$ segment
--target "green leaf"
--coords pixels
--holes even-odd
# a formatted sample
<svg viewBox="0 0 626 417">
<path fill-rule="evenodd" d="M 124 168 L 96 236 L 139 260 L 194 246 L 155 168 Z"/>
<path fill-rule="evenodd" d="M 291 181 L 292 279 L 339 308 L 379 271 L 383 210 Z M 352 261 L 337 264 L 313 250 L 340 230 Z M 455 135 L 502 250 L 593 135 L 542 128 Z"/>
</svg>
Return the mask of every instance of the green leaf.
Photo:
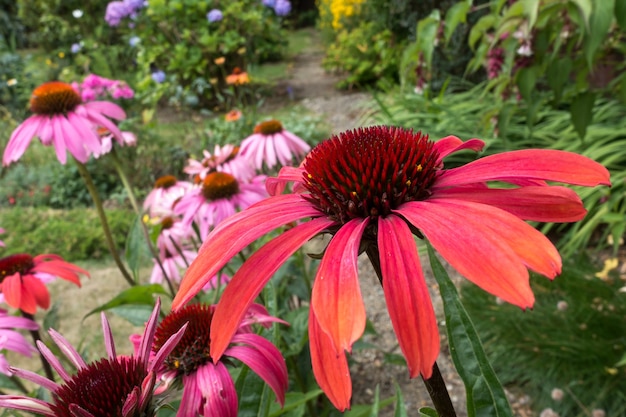
<svg viewBox="0 0 626 417">
<path fill-rule="evenodd" d="M 537 76 L 535 67 L 528 67 L 520 69 L 518 72 L 516 79 L 519 90 L 522 97 L 525 101 L 530 102 L 532 98 L 532 94 L 535 88 Z"/>
<path fill-rule="evenodd" d="M 589 31 L 584 47 L 588 66 L 591 70 L 593 66 L 593 58 L 595 53 L 606 37 L 609 31 L 613 19 L 614 5 L 614 0 L 603 0 L 593 2 L 593 10 L 590 18 Z"/>
<path fill-rule="evenodd" d="M 374 401 L 372 407 L 370 411 L 369 417 L 377 417 L 379 413 L 380 409 L 380 388 L 379 384 L 376 385 Z"/>
<path fill-rule="evenodd" d="M 3 389 L 20 390 L 18 386 L 13 381 L 10 377 L 2 373 L 0 373 L 0 389 Z"/>
<path fill-rule="evenodd" d="M 455 30 L 460 23 L 466 23 L 467 14 L 471 6 L 470 1 L 464 1 L 455 4 L 451 7 L 450 7 L 446 13 L 444 30 L 444 34 L 445 44 L 447 45 L 451 38 Z"/>
<path fill-rule="evenodd" d="M 547 82 L 554 93 L 556 103 L 560 102 L 565 85 L 569 82 L 569 77 L 572 67 L 572 60 L 567 57 L 560 57 L 552 61 L 548 67 L 546 73 Z"/>
<path fill-rule="evenodd" d="M 489 14 L 480 18 L 473 26 L 470 31 L 468 38 L 468 43 L 471 49 L 474 50 L 476 44 L 483 36 L 485 34 L 495 26 L 497 22 L 497 16 Z"/>
<path fill-rule="evenodd" d="M 83 320 L 93 314 L 103 311 L 109 310 L 115 307 L 126 305 L 147 305 L 154 306 L 154 294 L 167 294 L 167 293 L 160 284 L 146 284 L 132 287 L 123 291 L 111 300 L 108 302 L 92 310 L 83 317 Z"/>
<path fill-rule="evenodd" d="M 423 407 L 418 410 L 419 414 L 420 417 L 439 417 L 437 411 L 429 407 Z"/>
<path fill-rule="evenodd" d="M 592 4 L 591 0 L 569 0 L 576 5 L 580 12 L 582 18 L 584 22 L 587 29 L 589 29 L 589 24 L 590 16 L 592 12 Z"/>
<path fill-rule="evenodd" d="M 396 382 L 395 386 L 396 396 L 396 400 L 394 413 L 394 417 L 407 417 L 406 406 L 405 406 L 401 388 L 400 387 Z"/>
<path fill-rule="evenodd" d="M 126 260 L 136 280 L 139 272 L 141 265 L 151 257 L 150 251 L 143 232 L 142 217 L 137 215 L 129 231 L 126 242 L 125 254 Z"/>
<path fill-rule="evenodd" d="M 619 83 L 619 88 L 618 86 L 619 92 L 618 97 L 620 101 L 624 104 L 626 104 L 626 76 L 622 73 L 621 79 Z"/>
<path fill-rule="evenodd" d="M 265 411 L 265 407 L 270 407 L 267 399 L 268 395 L 267 391 L 267 387 L 260 377 L 254 373 L 249 371 L 248 366 L 243 366 L 236 381 L 235 386 L 236 390 L 239 395 L 239 408 L 238 417 L 256 417 L 268 415 L 269 409 Z"/>
<path fill-rule="evenodd" d="M 427 65 L 430 68 L 432 61 L 432 57 L 435 45 L 435 40 L 441 19 L 439 10 L 433 10 L 429 16 L 419 21 L 417 25 L 417 37 L 416 41 L 418 45 L 419 52 L 422 52 Z"/>
<path fill-rule="evenodd" d="M 614 15 L 619 26 L 622 30 L 626 30 L 626 0 L 614 0 L 615 2 L 615 8 Z"/>
<path fill-rule="evenodd" d="M 111 308 L 109 311 L 123 318 L 135 326 L 143 327 L 148 320 L 153 310 L 153 306 L 145 304 L 130 304 Z"/>
<path fill-rule="evenodd" d="M 528 29 L 532 30 L 537 19 L 538 12 L 539 8 L 539 0 L 524 0 L 523 2 L 525 15 L 528 17 Z"/>
<path fill-rule="evenodd" d="M 369 417 L 373 406 L 371 405 L 366 405 L 358 404 L 360 405 L 355 405 L 351 407 L 351 409 L 343 414 L 343 417 Z M 393 396 L 379 402 L 378 407 L 380 410 L 394 403 L 395 398 Z"/>
<path fill-rule="evenodd" d="M 280 416 L 305 404 L 309 401 L 316 398 L 324 393 L 320 388 L 306 393 L 299 393 L 301 392 L 293 393 L 286 393 L 285 403 L 284 407 L 281 408 L 280 404 L 276 402 L 272 403 L 270 407 L 270 417 L 276 417 Z"/>
<path fill-rule="evenodd" d="M 588 127 L 592 120 L 593 114 L 593 107 L 595 100 L 595 94 L 588 91 L 577 95 L 572 101 L 570 111 L 571 120 L 575 130 L 581 139 L 584 139 Z"/>
<path fill-rule="evenodd" d="M 430 262 L 433 273 L 438 283 L 443 301 L 450 352 L 456 368 L 466 388 L 467 405 L 468 417 L 504 417 L 513 415 L 504 391 L 484 352 L 481 342 L 471 320 L 460 299 L 456 288 L 435 254 L 431 245 L 427 244 Z"/>
</svg>

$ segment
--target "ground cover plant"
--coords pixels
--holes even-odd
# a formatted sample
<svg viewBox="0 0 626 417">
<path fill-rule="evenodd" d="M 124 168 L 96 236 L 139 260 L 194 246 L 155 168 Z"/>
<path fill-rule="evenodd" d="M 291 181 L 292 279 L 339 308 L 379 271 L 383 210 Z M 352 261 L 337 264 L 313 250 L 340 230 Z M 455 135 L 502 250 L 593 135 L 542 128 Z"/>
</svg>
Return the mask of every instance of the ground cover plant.
<svg viewBox="0 0 626 417">
<path fill-rule="evenodd" d="M 29 41 L 54 44 L 44 80 L 6 102 L 0 221 L 0 323 L 0 407 L 5 415 L 140 416 L 181 416 L 376 415 L 392 404 L 394 417 L 410 414 L 403 392 L 381 399 L 377 389 L 371 404 L 356 403 L 350 366 L 353 351 L 363 347 L 362 336 L 377 331 L 366 315 L 358 268 L 366 261 L 378 278 L 398 348 L 389 358 L 404 365 L 409 378 L 422 378 L 433 404 L 415 411 L 422 415 L 455 416 L 456 412 L 436 360 L 448 351 L 466 391 L 465 410 L 469 416 L 514 415 L 502 382 L 530 393 L 536 411 L 579 415 L 622 412 L 626 408 L 618 391 L 624 366 L 622 279 L 617 270 L 624 228 L 623 108 L 618 100 L 600 94 L 581 108 L 577 92 L 563 92 L 562 102 L 555 103 L 552 89 L 506 95 L 487 80 L 478 85 L 449 71 L 446 81 L 430 73 L 434 51 L 423 49 L 433 32 L 442 43 L 452 42 L 457 27 L 476 35 L 485 23 L 466 14 L 476 11 L 534 22 L 531 2 L 499 2 L 473 7 L 470 2 L 450 2 L 443 13 L 423 5 L 428 17 L 412 29 L 397 13 L 374 17 L 378 1 L 319 2 L 321 27 L 352 30 L 339 42 L 365 61 L 356 70 L 355 86 L 385 74 L 385 89 L 359 128 L 328 134 L 323 121 L 292 105 L 263 112 L 264 94 L 272 90 L 276 70 L 289 67 L 263 62 L 287 56 L 285 31 L 300 3 L 285 0 L 193 3 L 188 1 L 114 1 L 84 19 L 94 25 L 73 25 L 87 10 L 64 10 L 54 2 L 21 2 L 49 13 L 51 38 Z M 97 351 L 92 332 L 80 343 L 69 342 L 47 285 L 79 287 L 90 275 L 88 260 L 101 259 L 106 252 L 120 285 L 105 303 L 86 306 L 82 320 L 101 314 L 103 350 Z M 604 269 L 580 263 L 580 256 L 603 248 Z M 135 334 L 119 334 L 110 315 L 118 316 L 135 326 Z M 572 11 L 590 22 L 607 10 L 598 6 Z M 395 37 L 403 48 L 388 50 L 368 42 Z M 10 80 L 9 89 L 25 78 L 26 62 Z M 467 280 L 460 295 L 447 270 Z M 122 352 L 118 340 L 129 337 L 132 349 Z M 527 366 L 505 371 L 512 357 Z M 537 384 L 543 368 L 552 389 Z M 438 284 L 431 287 L 424 276 L 429 268 Z M 393 22 L 391 34 L 381 29 L 385 18 Z M 412 55 L 416 77 L 406 77 Z M 486 57 L 477 50 L 469 68 Z M 444 301 L 438 318 L 433 296 Z M 396 11 L 409 9 L 412 2 L 398 2 Z M 270 74 L 255 87 L 255 74 Z M 583 125 L 571 118 L 589 113 Z M 32 357 L 15 366 L 15 356 Z M 589 354 L 602 345 L 602 356 Z"/>
</svg>

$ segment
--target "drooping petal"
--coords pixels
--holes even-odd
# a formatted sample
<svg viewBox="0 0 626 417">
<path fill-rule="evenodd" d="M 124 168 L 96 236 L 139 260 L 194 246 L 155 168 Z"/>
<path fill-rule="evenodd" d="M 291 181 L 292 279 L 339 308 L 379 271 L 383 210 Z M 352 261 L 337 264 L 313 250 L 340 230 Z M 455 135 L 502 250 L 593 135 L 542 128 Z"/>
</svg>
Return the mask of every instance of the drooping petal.
<svg viewBox="0 0 626 417">
<path fill-rule="evenodd" d="M 47 255 L 39 255 L 34 258 L 35 265 L 32 269 L 33 272 L 44 272 L 58 277 L 73 283 L 79 287 L 81 286 L 80 280 L 78 274 L 79 273 L 89 276 L 89 272 L 79 267 L 65 261 L 56 259 L 46 260 Z"/>
<path fill-rule="evenodd" d="M 477 202 L 497 207 L 525 220 L 545 222 L 572 222 L 581 220 L 585 216 L 586 211 L 578 195 L 571 189 L 560 186 L 528 186 L 514 189 L 497 189 L 481 187 L 462 187 L 438 190 L 430 199 L 453 199 Z"/>
<path fill-rule="evenodd" d="M 177 417 L 196 416 L 203 411 L 201 408 L 204 401 L 203 394 L 198 386 L 198 380 L 204 373 L 203 367 L 212 366 L 212 363 L 208 363 L 200 366 L 195 373 L 187 375 L 183 375 L 183 391 L 180 405 L 176 414 Z"/>
<path fill-rule="evenodd" d="M 402 218 L 392 215 L 385 218 L 379 217 L 378 226 L 378 242 L 384 293 L 392 324 L 402 351 L 406 359 L 411 378 L 416 377 L 420 372 L 425 379 L 431 378 L 434 363 L 439 353 L 439 336 L 435 314 L 423 274 L 415 242 L 408 226 Z"/>
<path fill-rule="evenodd" d="M 311 305 L 320 326 L 330 337 L 338 351 L 350 351 L 353 343 L 362 335 L 365 328 L 366 315 L 358 278 L 358 269 L 357 262 L 360 243 L 363 232 L 369 223 L 367 219 L 358 218 L 350 221 L 343 225 L 332 238 L 326 249 L 318 269 L 311 295 Z"/>
<path fill-rule="evenodd" d="M 529 274 L 519 257 L 506 241 L 484 225 L 493 219 L 460 210 L 455 206 L 448 205 L 445 200 L 430 200 L 405 203 L 395 212 L 404 217 L 424 234 L 438 252 L 462 275 L 488 292 L 522 308 L 532 307 L 535 299 L 529 284 Z M 510 215 L 511 221 L 525 223 L 517 217 Z M 492 207 L 493 212 L 502 211 Z M 508 223 L 500 226 L 509 227 Z"/>
<path fill-rule="evenodd" d="M 289 384 L 287 369 L 285 361 L 280 352 L 273 344 L 261 336 L 254 334 L 242 334 L 236 335 L 233 339 L 233 343 L 245 343 L 247 346 L 231 346 L 225 353 L 225 355 L 237 358 L 248 366 L 264 380 L 273 390 L 279 403 L 284 406 L 285 394 Z"/>
<path fill-rule="evenodd" d="M 224 220 L 208 235 L 199 252 L 198 256 L 192 263 L 187 271 L 172 305 L 172 309 L 178 309 L 200 291 L 213 276 L 233 257 L 240 251 L 255 240 L 277 227 L 307 217 L 319 217 L 320 212 L 301 196 L 288 194 L 268 198 Z"/>
<path fill-rule="evenodd" d="M 44 309 L 48 309 L 50 304 L 50 295 L 46 286 L 41 280 L 31 275 L 24 275 L 22 278 L 22 299 L 21 301 L 22 305 L 27 304 L 31 306 L 33 302 L 40 307 Z"/>
<path fill-rule="evenodd" d="M 499 180 L 503 181 L 519 179 L 531 179 L 552 181 L 585 186 L 610 185 L 610 174 L 606 168 L 587 157 L 566 151 L 552 150 L 526 149 L 490 155 L 457 168 L 446 170 L 436 181 L 433 189 Z"/>
<path fill-rule="evenodd" d="M 309 339 L 312 367 L 315 378 L 321 388 L 335 407 L 342 412 L 350 407 L 350 401 L 352 393 L 352 387 L 349 369 L 345 353 L 335 349 L 334 344 L 328 335 L 321 329 L 312 309 L 310 309 L 309 318 Z"/>
<path fill-rule="evenodd" d="M 51 409 L 49 404 L 43 401 L 36 399 L 27 397 L 10 395 L 0 395 L 0 408 L 8 408 L 21 410 L 39 415 L 42 415 L 51 417 L 55 417 L 55 413 Z"/>
<path fill-rule="evenodd" d="M 199 390 L 203 393 L 206 401 L 202 415 L 206 417 L 211 416 L 236 417 L 238 409 L 238 401 L 234 383 L 226 367 L 220 361 L 216 364 L 208 363 L 198 368 L 196 377 Z"/>
<path fill-rule="evenodd" d="M 211 325 L 211 337 L 210 354 L 214 361 L 218 360 L 226 349 L 250 306 L 270 278 L 290 256 L 294 253 L 307 241 L 334 223 L 324 218 L 317 218 L 288 230 L 266 244 L 254 253 L 239 269 L 226 287 L 215 310 Z"/>
<path fill-rule="evenodd" d="M 27 119 L 14 130 L 5 149 L 3 156 L 3 165 L 7 166 L 12 162 L 19 160 L 23 154 L 24 154 L 30 143 L 37 133 L 41 124 L 44 122 L 41 116 L 32 116 Z"/>
<path fill-rule="evenodd" d="M 20 275 L 21 274 L 18 273 L 5 277 L 2 282 L 2 292 L 5 298 L 6 303 L 15 308 L 21 308 L 22 298 L 22 287 L 21 282 Z M 29 306 L 29 311 L 23 310 L 33 315 L 36 311 L 36 303 L 33 310 L 33 306 Z"/>
<path fill-rule="evenodd" d="M 268 194 L 273 195 L 278 195 L 282 193 L 287 183 L 292 182 L 302 182 L 303 178 L 304 171 L 302 168 L 298 168 L 286 166 L 281 168 L 277 177 L 271 177 L 266 180 L 266 187 Z"/>
<path fill-rule="evenodd" d="M 89 110 L 94 110 L 108 117 L 119 120 L 123 120 L 126 118 L 126 114 L 122 108 L 116 104 L 106 101 L 92 101 L 82 104 Z"/>
<path fill-rule="evenodd" d="M 484 147 L 484 141 L 477 139 L 471 139 L 465 142 L 455 136 L 449 136 L 438 140 L 434 143 L 433 148 L 438 152 L 438 156 L 436 165 L 440 165 L 444 158 L 449 155 L 464 149 L 470 149 L 476 151 L 481 151 Z"/>
</svg>

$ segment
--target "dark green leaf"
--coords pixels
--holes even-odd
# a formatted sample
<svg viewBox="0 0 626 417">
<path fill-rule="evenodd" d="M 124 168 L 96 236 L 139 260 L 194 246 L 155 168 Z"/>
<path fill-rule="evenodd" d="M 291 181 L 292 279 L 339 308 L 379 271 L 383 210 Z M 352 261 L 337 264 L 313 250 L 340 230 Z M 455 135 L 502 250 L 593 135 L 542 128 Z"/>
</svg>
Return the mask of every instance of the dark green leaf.
<svg viewBox="0 0 626 417">
<path fill-rule="evenodd" d="M 309 401 L 316 398 L 324 392 L 320 388 L 306 393 L 286 393 L 285 403 L 284 407 L 281 408 L 279 403 L 275 402 L 271 404 L 269 417 L 277 417 L 282 415 L 305 404 Z"/>
<path fill-rule="evenodd" d="M 135 326 L 143 326 L 148 321 L 151 314 L 153 310 L 153 306 L 145 304 L 130 304 L 128 305 L 123 305 L 109 309 L 113 313 L 125 319 L 129 322 Z"/>
<path fill-rule="evenodd" d="M 614 0 L 615 2 L 615 10 L 614 14 L 618 24 L 622 30 L 626 30 L 626 0 Z"/>
<path fill-rule="evenodd" d="M 344 417 L 369 417 L 373 406 L 371 405 L 354 405 L 349 411 L 344 412 Z M 378 406 L 380 410 L 381 409 L 390 405 L 394 403 L 395 397 L 391 397 L 386 399 L 379 402 Z"/>
<path fill-rule="evenodd" d="M 535 88 L 536 82 L 536 71 L 535 67 L 528 67 L 520 69 L 518 72 L 516 79 L 519 90 L 524 100 L 530 102 L 532 98 L 532 94 Z"/>
<path fill-rule="evenodd" d="M 400 387 L 396 382 L 395 386 L 396 396 L 396 400 L 394 413 L 394 417 L 407 417 L 406 406 L 405 406 L 401 388 Z"/>
<path fill-rule="evenodd" d="M 556 103 L 559 103 L 561 99 L 563 90 L 565 86 L 569 81 L 572 67 L 572 60 L 567 57 L 560 57 L 551 62 L 547 69 L 546 76 L 548 84 L 554 93 Z"/>
<path fill-rule="evenodd" d="M 447 44 L 450 40 L 455 30 L 460 23 L 466 23 L 467 14 L 471 6 L 471 1 L 463 1 L 457 3 L 450 7 L 446 13 L 444 31 L 445 43 Z"/>
<path fill-rule="evenodd" d="M 593 68 L 593 58 L 595 53 L 606 37 L 609 31 L 613 19 L 614 5 L 614 0 L 593 1 L 593 10 L 590 18 L 589 31 L 584 47 L 588 66 L 589 68 Z"/>
<path fill-rule="evenodd" d="M 136 280 L 137 278 L 139 269 L 143 263 L 151 258 L 149 247 L 145 239 L 142 222 L 143 221 L 141 216 L 137 216 L 134 221 L 129 231 L 126 243 L 125 254 L 126 260 Z"/>
<path fill-rule="evenodd" d="M 459 298 L 456 288 L 449 278 L 445 270 L 436 256 L 432 247 L 427 244 L 431 268 L 439 286 L 444 305 L 447 332 L 451 355 L 456 368 L 466 388 L 468 417 L 504 417 L 513 415 L 504 391 L 484 352 L 481 342 L 470 318 Z"/>
<path fill-rule="evenodd" d="M 369 417 L 377 417 L 379 413 L 380 407 L 380 388 L 379 384 L 376 385 L 374 401 L 372 405 L 372 407 L 370 411 Z"/>
<path fill-rule="evenodd" d="M 595 94 L 591 92 L 587 91 L 576 96 L 572 101 L 570 111 L 571 120 L 575 130 L 581 139 L 584 139 L 588 127 L 592 120 L 593 114 L 593 107 L 595 100 Z"/>
<path fill-rule="evenodd" d="M 423 52 L 424 59 L 428 67 L 430 67 L 432 62 L 432 57 L 435 45 L 435 40 L 440 22 L 440 14 L 438 10 L 433 10 L 433 12 L 427 17 L 419 21 L 417 25 L 417 37 L 416 41 L 419 48 L 419 52 Z"/>
<path fill-rule="evenodd" d="M 248 367 L 244 366 L 241 370 L 235 384 L 236 390 L 239 395 L 239 408 L 238 417 L 257 417 L 266 415 L 264 408 L 269 406 L 267 399 L 268 396 L 266 384 L 254 373 L 249 371 Z"/>
<path fill-rule="evenodd" d="M 429 407 L 423 407 L 418 410 L 419 414 L 420 417 L 439 417 L 437 411 Z"/>
<path fill-rule="evenodd" d="M 166 292 L 160 284 L 147 284 L 145 285 L 136 286 L 125 290 L 108 302 L 92 310 L 83 317 L 83 320 L 93 314 L 120 306 L 125 305 L 138 305 L 140 304 L 154 306 L 154 294 L 167 294 Z"/>
</svg>

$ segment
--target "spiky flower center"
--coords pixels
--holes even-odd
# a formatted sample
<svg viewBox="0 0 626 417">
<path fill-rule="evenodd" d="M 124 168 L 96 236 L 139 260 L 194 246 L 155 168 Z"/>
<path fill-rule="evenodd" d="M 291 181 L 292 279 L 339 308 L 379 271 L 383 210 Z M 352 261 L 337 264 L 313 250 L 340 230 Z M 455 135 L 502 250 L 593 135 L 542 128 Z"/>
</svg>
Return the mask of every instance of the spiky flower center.
<svg viewBox="0 0 626 417">
<path fill-rule="evenodd" d="M 259 133 L 265 135 L 270 135 L 282 132 L 283 130 L 283 126 L 281 122 L 277 120 L 274 119 L 262 122 L 256 125 L 254 129 L 254 133 L 258 134 Z"/>
<path fill-rule="evenodd" d="M 430 194 L 429 190 L 437 175 L 437 153 L 426 135 L 397 127 L 373 126 L 344 132 L 321 143 L 313 149 L 304 162 L 304 176 L 305 186 L 310 192 L 309 200 L 331 219 L 344 223 L 354 218 L 385 216 L 405 202 L 426 199 Z"/>
<path fill-rule="evenodd" d="M 30 100 L 30 108 L 33 113 L 47 115 L 51 115 L 66 114 L 74 110 L 77 106 L 81 104 L 82 100 L 79 94 L 74 90 L 70 84 L 57 81 L 53 81 L 42 84 L 33 91 Z"/>
<path fill-rule="evenodd" d="M 147 375 L 147 371 L 142 364 L 134 358 L 122 356 L 112 360 L 104 358 L 81 369 L 68 381 L 53 393 L 52 411 L 56 417 L 73 417 L 77 415 L 72 409 L 77 405 L 95 417 L 122 417 L 122 407 L 135 388 L 141 389 L 142 383 Z M 142 417 L 154 415 L 154 410 L 150 407 L 143 414 L 138 411 L 127 417 Z"/>
<path fill-rule="evenodd" d="M 177 184 L 177 179 L 175 176 L 171 175 L 166 175 L 159 178 L 155 181 L 154 188 L 157 189 L 159 188 L 164 189 L 168 189 L 172 187 Z"/>
<path fill-rule="evenodd" d="M 209 353 L 210 349 L 210 329 L 213 313 L 211 306 L 202 304 L 191 304 L 170 313 L 166 316 L 157 328 L 152 349 L 156 353 L 169 338 L 178 331 L 186 322 L 188 324 L 183 337 L 164 362 L 169 369 L 187 375 L 193 372 L 200 366 L 208 362 L 211 358 Z"/>
<path fill-rule="evenodd" d="M 208 200 L 212 200 L 228 198 L 239 193 L 239 184 L 235 177 L 227 173 L 215 171 L 217 172 L 212 172 L 207 175 L 202 182 L 202 195 Z"/>
<path fill-rule="evenodd" d="M 4 258 L 0 258 L 0 284 L 4 279 L 5 277 L 10 276 L 16 273 L 24 274 L 31 270 L 34 266 L 34 261 L 32 256 L 27 254 L 15 254 Z"/>
</svg>

